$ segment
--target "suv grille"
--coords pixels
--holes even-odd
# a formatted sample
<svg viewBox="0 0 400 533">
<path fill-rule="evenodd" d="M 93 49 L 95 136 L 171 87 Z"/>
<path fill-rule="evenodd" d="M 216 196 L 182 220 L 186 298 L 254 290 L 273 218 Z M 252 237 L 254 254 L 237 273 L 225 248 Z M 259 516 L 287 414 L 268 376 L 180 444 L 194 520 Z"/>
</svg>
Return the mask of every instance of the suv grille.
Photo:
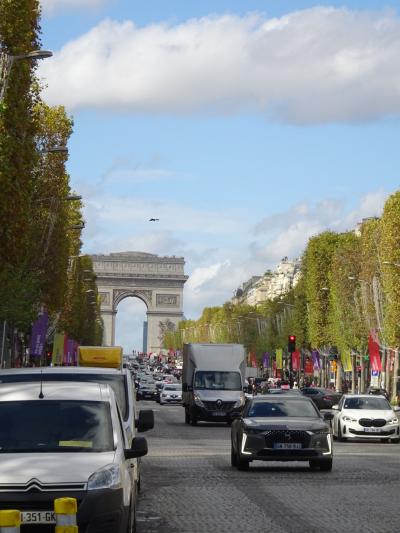
<svg viewBox="0 0 400 533">
<path fill-rule="evenodd" d="M 301 443 L 303 448 L 308 448 L 309 446 L 310 437 L 306 431 L 292 430 L 269 430 L 265 432 L 265 438 L 266 446 L 272 448 L 274 443 Z"/>
<path fill-rule="evenodd" d="M 364 418 L 359 420 L 359 424 L 364 427 L 382 427 L 386 425 L 386 420 L 384 419 L 370 419 Z"/>
</svg>

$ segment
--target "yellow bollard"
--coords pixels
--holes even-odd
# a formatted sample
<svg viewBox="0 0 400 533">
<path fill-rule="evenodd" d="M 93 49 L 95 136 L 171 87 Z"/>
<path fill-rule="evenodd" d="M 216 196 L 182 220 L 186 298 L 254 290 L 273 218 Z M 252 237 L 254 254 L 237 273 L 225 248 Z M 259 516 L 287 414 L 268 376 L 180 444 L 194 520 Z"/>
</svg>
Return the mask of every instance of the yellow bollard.
<svg viewBox="0 0 400 533">
<path fill-rule="evenodd" d="M 20 533 L 21 515 L 20 511 L 16 510 L 0 510 L 0 533 Z"/>
<path fill-rule="evenodd" d="M 74 498 L 59 498 L 54 501 L 54 509 L 56 517 L 56 524 L 55 533 L 78 533 L 78 529 L 76 517 L 77 511 L 77 500 Z"/>
</svg>

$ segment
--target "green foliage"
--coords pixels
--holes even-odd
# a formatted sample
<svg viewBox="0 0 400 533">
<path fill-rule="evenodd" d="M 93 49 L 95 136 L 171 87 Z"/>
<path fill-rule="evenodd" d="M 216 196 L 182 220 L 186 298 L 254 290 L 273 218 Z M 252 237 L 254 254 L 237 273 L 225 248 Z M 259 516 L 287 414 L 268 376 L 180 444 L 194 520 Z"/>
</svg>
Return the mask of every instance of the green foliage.
<svg viewBox="0 0 400 533">
<path fill-rule="evenodd" d="M 40 290 L 37 271 L 31 268 L 32 260 L 35 256 L 35 241 L 32 231 L 32 202 L 35 179 L 34 170 L 37 166 L 38 158 L 35 141 L 38 129 L 37 121 L 33 111 L 38 95 L 34 81 L 35 62 L 27 60 L 15 60 L 10 73 L 8 87 L 0 115 L 0 189 L 2 194 L 0 200 L 0 280 L 9 280 L 0 286 L 0 298 L 2 302 L 0 310 L 0 319 L 7 318 L 17 324 L 26 325 L 30 317 L 35 315 L 35 304 L 39 302 Z M 37 0 L 1 0 L 0 5 L 0 50 L 12 55 L 22 54 L 39 48 L 39 5 Z"/>
<path fill-rule="evenodd" d="M 90 256 L 78 256 L 71 260 L 69 275 L 69 289 L 61 317 L 61 328 L 72 338 L 82 345 L 101 345 L 103 330 L 103 326 L 101 322 L 100 307 L 100 303 L 92 261 Z"/>
<path fill-rule="evenodd" d="M 338 235 L 332 232 L 324 232 L 310 239 L 303 257 L 303 264 L 305 279 L 305 292 L 307 300 L 308 310 L 308 326 L 309 338 L 311 345 L 315 347 L 327 345 L 331 345 L 333 341 L 331 336 L 329 327 L 330 301 L 330 268 L 334 252 L 338 242 Z"/>
<path fill-rule="evenodd" d="M 382 279 L 384 292 L 386 297 L 384 304 L 384 335 L 386 340 L 390 346 L 400 347 L 400 190 L 394 194 L 390 196 L 385 205 L 381 222 L 381 236 L 379 249 L 382 268 Z"/>
</svg>

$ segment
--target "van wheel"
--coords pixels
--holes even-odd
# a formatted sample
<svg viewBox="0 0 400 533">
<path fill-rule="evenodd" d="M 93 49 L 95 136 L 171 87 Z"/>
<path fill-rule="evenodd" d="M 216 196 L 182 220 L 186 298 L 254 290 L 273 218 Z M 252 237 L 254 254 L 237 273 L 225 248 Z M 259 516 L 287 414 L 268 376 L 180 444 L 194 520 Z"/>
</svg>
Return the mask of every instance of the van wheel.
<svg viewBox="0 0 400 533">
<path fill-rule="evenodd" d="M 190 420 L 190 424 L 193 426 L 197 426 L 197 418 L 195 416 L 191 416 Z"/>
</svg>

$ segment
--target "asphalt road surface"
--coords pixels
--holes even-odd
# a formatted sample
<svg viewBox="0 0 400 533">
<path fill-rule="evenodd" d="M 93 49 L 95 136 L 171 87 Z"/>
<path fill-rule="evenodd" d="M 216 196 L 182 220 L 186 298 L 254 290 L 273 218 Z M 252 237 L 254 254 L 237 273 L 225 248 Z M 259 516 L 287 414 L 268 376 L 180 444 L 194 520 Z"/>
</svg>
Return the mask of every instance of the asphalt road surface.
<svg viewBox="0 0 400 533">
<path fill-rule="evenodd" d="M 184 409 L 180 406 L 160 406 L 154 402 L 140 402 L 141 408 L 155 408 L 155 429 L 147 433 L 149 453 L 142 461 L 142 488 L 137 517 L 138 533 L 264 533 L 270 531 L 274 533 L 341 533 L 347 531 L 354 533 L 400 533 L 400 445 L 369 442 L 334 443 L 334 469 L 329 473 L 309 470 L 308 463 L 274 463 L 252 462 L 249 471 L 240 472 L 230 466 L 230 428 L 223 424 L 218 425 L 201 423 L 196 427 L 184 425 Z"/>
</svg>

